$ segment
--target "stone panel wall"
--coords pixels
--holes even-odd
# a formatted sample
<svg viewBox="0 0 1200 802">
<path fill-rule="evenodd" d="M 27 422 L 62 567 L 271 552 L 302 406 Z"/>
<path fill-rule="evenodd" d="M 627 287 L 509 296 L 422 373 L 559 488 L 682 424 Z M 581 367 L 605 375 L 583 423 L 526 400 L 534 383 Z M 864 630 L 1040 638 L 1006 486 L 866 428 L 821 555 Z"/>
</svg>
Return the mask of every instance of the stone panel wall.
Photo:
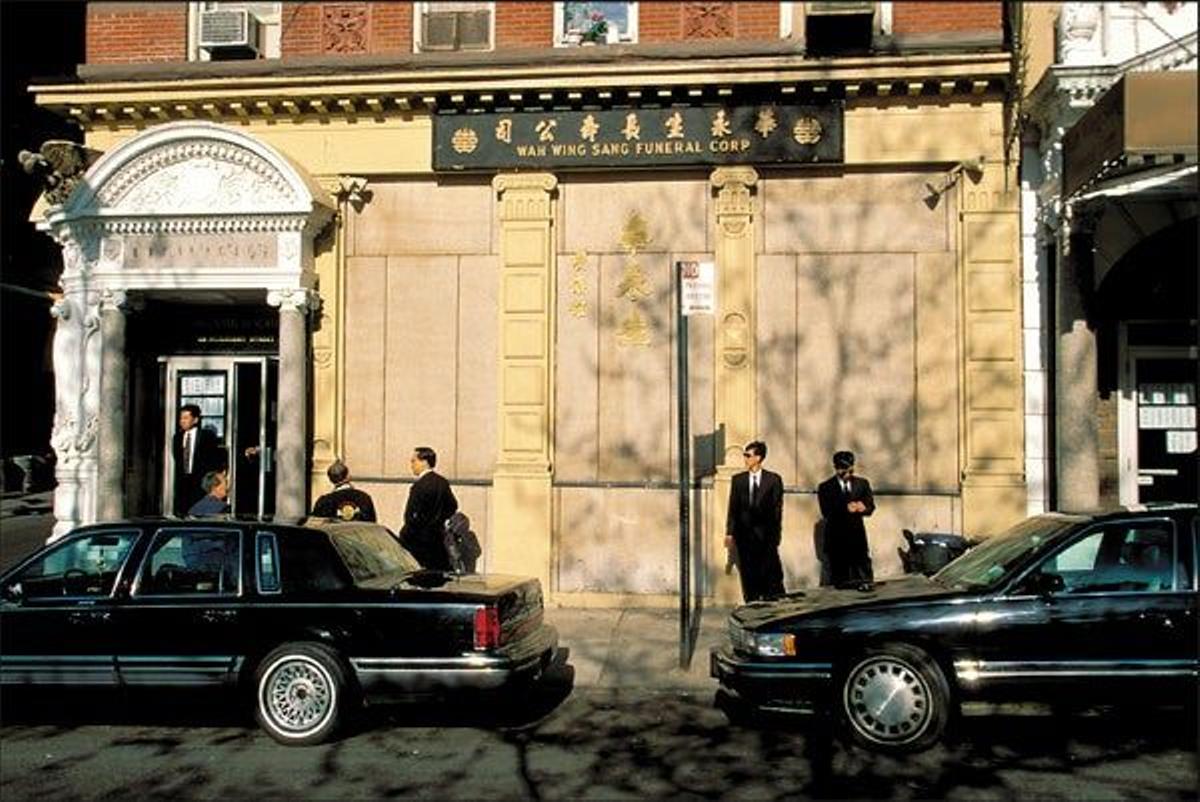
<svg viewBox="0 0 1200 802">
<path fill-rule="evenodd" d="M 359 213 L 350 213 L 346 275 L 346 460 L 358 476 L 393 479 L 408 477 L 408 458 L 415 445 L 431 445 L 439 454 L 438 470 L 451 479 L 490 479 L 496 458 L 497 256 L 491 252 L 491 224 L 494 214 L 489 184 L 386 181 L 371 184 L 372 198 Z"/>
</svg>

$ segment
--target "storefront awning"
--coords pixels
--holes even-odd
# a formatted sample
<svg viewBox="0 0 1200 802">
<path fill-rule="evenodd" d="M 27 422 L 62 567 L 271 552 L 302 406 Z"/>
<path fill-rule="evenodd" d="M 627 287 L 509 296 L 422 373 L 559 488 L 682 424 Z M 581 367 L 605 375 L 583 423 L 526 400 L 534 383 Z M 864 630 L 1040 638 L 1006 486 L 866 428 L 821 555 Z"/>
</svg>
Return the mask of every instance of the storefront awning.
<svg viewBox="0 0 1200 802">
<path fill-rule="evenodd" d="M 1064 195 L 1069 197 L 1081 190 L 1091 189 L 1095 183 L 1119 174 L 1172 164 L 1178 165 L 1195 163 L 1197 156 L 1197 71 L 1161 72 L 1128 73 L 1112 86 L 1064 136 L 1063 175 Z"/>
</svg>

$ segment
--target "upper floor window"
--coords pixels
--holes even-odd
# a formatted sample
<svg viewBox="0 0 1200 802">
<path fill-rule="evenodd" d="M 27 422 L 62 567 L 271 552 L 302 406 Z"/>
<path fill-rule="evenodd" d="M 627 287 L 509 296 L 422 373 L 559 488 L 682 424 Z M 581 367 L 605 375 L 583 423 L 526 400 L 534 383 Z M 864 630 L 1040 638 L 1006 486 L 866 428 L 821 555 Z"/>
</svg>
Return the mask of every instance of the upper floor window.
<svg viewBox="0 0 1200 802">
<path fill-rule="evenodd" d="M 632 43 L 637 41 L 638 2 L 555 2 L 555 46 L 572 46 L 586 44 L 605 44 Z"/>
<path fill-rule="evenodd" d="M 418 15 L 418 24 L 413 27 L 416 49 L 421 52 L 430 51 L 492 50 L 494 36 L 494 2 L 419 2 L 414 5 Z"/>
<path fill-rule="evenodd" d="M 281 56 L 281 2 L 223 2 L 189 2 L 189 60 L 218 60 L 276 58 Z"/>
<path fill-rule="evenodd" d="M 806 51 L 818 54 L 870 50 L 878 37 L 889 37 L 892 32 L 893 2 L 862 0 L 824 0 L 802 1 L 780 3 L 780 37 L 793 39 L 804 45 Z"/>
</svg>

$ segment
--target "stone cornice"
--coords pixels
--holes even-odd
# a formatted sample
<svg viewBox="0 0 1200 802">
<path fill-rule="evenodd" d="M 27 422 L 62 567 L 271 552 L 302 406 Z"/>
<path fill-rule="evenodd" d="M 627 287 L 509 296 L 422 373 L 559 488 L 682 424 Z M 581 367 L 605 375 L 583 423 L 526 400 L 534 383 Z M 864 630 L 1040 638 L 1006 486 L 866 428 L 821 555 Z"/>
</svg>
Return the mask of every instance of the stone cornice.
<svg viewBox="0 0 1200 802">
<path fill-rule="evenodd" d="M 33 86 L 37 104 L 72 117 L 85 127 L 153 124 L 178 119 L 277 119 L 380 118 L 418 111 L 525 108 L 560 108 L 717 103 L 746 92 L 766 92 L 789 99 L 859 98 L 927 95 L 943 102 L 949 95 L 975 96 L 1006 91 L 1010 70 L 1008 53 L 954 55 L 892 56 L 817 60 L 795 55 L 777 55 L 661 61 L 626 60 L 598 63 L 568 63 L 398 71 L 382 69 L 366 74 L 313 75 L 305 74 L 170 78 Z"/>
</svg>

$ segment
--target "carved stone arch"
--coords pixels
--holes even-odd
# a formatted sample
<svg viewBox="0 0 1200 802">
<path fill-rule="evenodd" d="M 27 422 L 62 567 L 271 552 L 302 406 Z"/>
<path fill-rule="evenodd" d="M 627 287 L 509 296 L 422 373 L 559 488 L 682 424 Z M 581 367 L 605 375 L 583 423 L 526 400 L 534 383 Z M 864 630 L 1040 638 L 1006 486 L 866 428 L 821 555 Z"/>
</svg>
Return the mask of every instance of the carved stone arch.
<svg viewBox="0 0 1200 802">
<path fill-rule="evenodd" d="M 332 210 L 334 201 L 306 172 L 281 153 L 242 131 L 215 123 L 195 122 L 165 125 L 135 137 L 98 159 L 61 211 L 66 219 L 97 216 L 169 216 L 177 214 L 212 216 L 251 214 L 320 214 L 321 209 Z"/>
</svg>

